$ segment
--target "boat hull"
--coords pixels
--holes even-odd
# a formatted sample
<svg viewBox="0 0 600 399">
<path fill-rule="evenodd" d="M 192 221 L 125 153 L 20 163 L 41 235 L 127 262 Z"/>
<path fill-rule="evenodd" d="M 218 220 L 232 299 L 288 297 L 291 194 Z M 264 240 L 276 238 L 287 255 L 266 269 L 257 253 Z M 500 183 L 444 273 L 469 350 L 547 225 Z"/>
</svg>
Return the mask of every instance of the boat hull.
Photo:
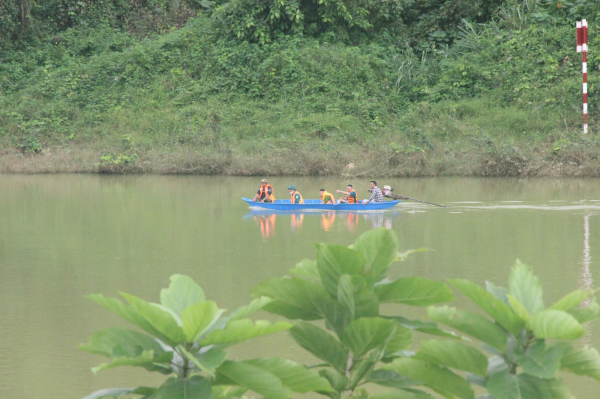
<svg viewBox="0 0 600 399">
<path fill-rule="evenodd" d="M 352 211 L 356 211 L 379 210 L 386 209 L 396 206 L 400 201 L 396 200 L 392 201 L 386 201 L 379 203 L 369 203 L 365 205 L 360 204 L 348 204 L 344 203 L 336 204 L 324 204 L 319 200 L 310 199 L 306 200 L 304 204 L 292 204 L 290 200 L 276 200 L 275 202 L 269 203 L 254 202 L 248 198 L 241 198 L 252 207 L 264 209 L 284 211 L 305 210 L 329 210 Z"/>
</svg>

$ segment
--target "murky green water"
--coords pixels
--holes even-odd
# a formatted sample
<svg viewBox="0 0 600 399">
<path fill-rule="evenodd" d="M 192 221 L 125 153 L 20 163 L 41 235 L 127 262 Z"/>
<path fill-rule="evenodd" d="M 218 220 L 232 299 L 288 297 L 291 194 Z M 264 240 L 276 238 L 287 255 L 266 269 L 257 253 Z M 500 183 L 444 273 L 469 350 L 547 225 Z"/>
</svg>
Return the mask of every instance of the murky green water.
<svg viewBox="0 0 600 399">
<path fill-rule="evenodd" d="M 154 383 L 159 378 L 143 371 L 123 368 L 104 371 L 95 377 L 88 369 L 103 359 L 80 351 L 76 347 L 97 330 L 112 325 L 124 325 L 118 318 L 83 297 L 90 292 L 116 295 L 120 291 L 129 292 L 154 301 L 172 273 L 186 273 L 201 283 L 209 297 L 228 309 L 247 303 L 250 289 L 267 278 L 282 275 L 302 258 L 315 256 L 311 242 L 320 241 L 348 244 L 362 232 L 382 225 L 398 232 L 403 249 L 426 247 L 432 250 L 416 256 L 393 271 L 395 275 L 418 275 L 437 279 L 459 277 L 505 284 L 510 268 L 517 257 L 533 266 L 542 279 L 547 303 L 578 287 L 594 286 L 594 277 L 600 274 L 600 184 L 599 180 L 435 179 L 395 179 L 379 182 L 393 185 L 397 193 L 451 205 L 445 209 L 406 203 L 383 213 L 314 213 L 293 215 L 252 213 L 239 197 L 253 195 L 260 179 L 250 178 L 134 176 L 73 176 L 0 176 L 0 398 L 79 398 L 98 388 Z M 310 362 L 310 358 L 294 346 L 285 334 L 254 341 L 233 351 L 232 355 L 242 358 L 267 355 L 284 355 L 296 360 Z M 336 178 L 271 178 L 279 198 L 287 198 L 287 184 L 295 184 L 306 198 L 316 198 L 322 186 L 330 191 L 344 188 L 347 181 Z M 578 398 L 597 398 L 597 388 L 589 379 L 568 378 Z M 600 349 L 600 326 L 585 338 Z M 367 195 L 368 180 L 354 180 L 361 198 Z M 419 315 L 421 311 L 409 309 L 401 312 Z"/>
</svg>

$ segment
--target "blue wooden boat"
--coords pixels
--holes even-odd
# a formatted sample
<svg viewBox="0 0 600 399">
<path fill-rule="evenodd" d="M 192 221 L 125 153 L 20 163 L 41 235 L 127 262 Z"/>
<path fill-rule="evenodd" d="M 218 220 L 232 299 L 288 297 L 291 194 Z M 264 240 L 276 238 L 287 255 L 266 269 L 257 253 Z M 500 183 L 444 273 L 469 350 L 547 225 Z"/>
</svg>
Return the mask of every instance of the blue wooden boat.
<svg viewBox="0 0 600 399">
<path fill-rule="evenodd" d="M 292 204 L 290 200 L 277 200 L 271 203 L 253 202 L 250 198 L 241 198 L 252 207 L 266 209 L 283 211 L 304 210 L 310 209 L 317 210 L 329 210 L 352 211 L 359 211 L 380 210 L 393 207 L 402 201 L 396 200 L 390 201 L 386 201 L 379 203 L 369 203 L 365 205 L 360 204 L 348 204 L 344 203 L 338 204 L 323 204 L 319 199 L 306 199 L 304 204 Z"/>
</svg>

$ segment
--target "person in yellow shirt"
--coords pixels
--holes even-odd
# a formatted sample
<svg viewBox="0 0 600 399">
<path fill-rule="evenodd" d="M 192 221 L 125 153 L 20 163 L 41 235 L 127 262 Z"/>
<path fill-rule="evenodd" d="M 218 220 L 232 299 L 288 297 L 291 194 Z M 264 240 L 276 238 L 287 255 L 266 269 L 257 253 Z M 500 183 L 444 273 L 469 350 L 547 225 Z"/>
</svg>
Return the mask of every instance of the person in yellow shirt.
<svg viewBox="0 0 600 399">
<path fill-rule="evenodd" d="M 337 202 L 336 201 L 332 194 L 328 193 L 325 189 L 320 189 L 320 196 L 323 204 L 334 204 Z"/>
</svg>

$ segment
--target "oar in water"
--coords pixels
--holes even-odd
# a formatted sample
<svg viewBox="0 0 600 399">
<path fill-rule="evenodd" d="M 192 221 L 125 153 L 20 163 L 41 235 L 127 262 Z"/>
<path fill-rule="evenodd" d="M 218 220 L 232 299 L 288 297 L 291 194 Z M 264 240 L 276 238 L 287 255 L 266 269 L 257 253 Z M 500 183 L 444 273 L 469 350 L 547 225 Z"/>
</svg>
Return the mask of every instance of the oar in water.
<svg viewBox="0 0 600 399">
<path fill-rule="evenodd" d="M 440 207 L 445 207 L 445 205 L 438 204 L 421 200 L 419 199 L 404 196 L 393 194 L 389 195 L 385 195 L 387 196 L 394 199 L 406 199 L 415 201 L 423 203 L 429 204 Z"/>
</svg>

